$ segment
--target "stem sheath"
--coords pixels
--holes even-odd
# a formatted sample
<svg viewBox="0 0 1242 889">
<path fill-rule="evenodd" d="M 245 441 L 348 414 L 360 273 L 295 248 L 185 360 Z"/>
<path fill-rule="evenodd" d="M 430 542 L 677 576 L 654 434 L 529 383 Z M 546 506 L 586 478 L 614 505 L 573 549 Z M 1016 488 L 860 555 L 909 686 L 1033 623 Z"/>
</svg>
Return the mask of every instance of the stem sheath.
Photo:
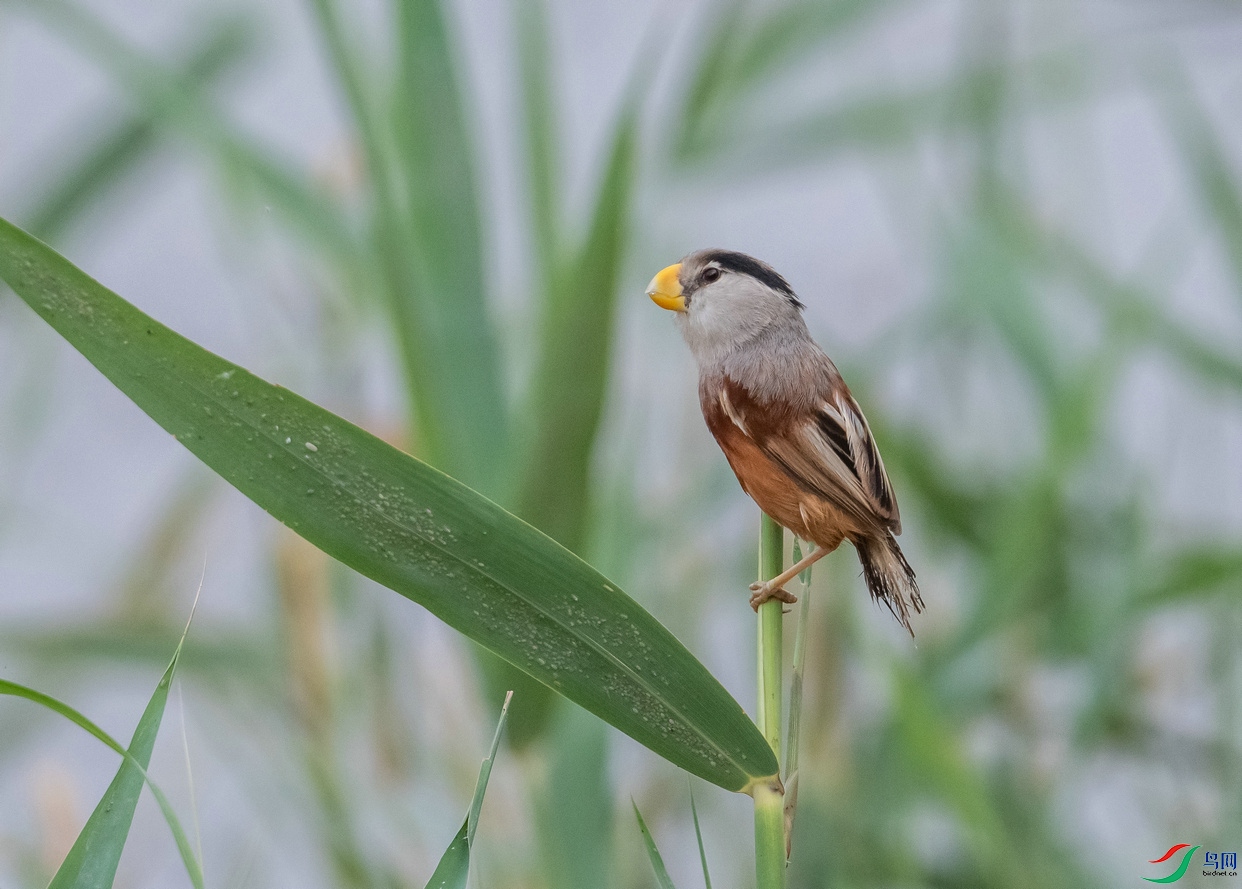
<svg viewBox="0 0 1242 889">
<path fill-rule="evenodd" d="M 784 889 L 786 869 L 784 827 L 784 795 L 774 778 L 773 783 L 757 786 L 753 792 L 755 811 L 756 869 L 757 889 Z"/>
</svg>

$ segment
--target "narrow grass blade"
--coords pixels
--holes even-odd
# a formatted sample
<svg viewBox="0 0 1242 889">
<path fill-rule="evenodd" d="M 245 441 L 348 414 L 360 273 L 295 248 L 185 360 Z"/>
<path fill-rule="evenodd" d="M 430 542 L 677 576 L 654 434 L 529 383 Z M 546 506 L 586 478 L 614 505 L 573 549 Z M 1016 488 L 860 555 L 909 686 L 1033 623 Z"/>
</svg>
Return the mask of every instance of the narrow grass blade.
<svg viewBox="0 0 1242 889">
<path fill-rule="evenodd" d="M 535 825 L 542 864 L 544 889 L 577 889 L 584 886 L 601 889 L 622 885 L 612 864 L 612 848 L 614 833 L 614 803 L 608 767 L 609 733 L 605 725 L 577 708 L 559 708 L 543 748 L 550 753 L 546 777 L 536 790 Z"/>
<path fill-rule="evenodd" d="M 35 187 L 31 211 L 25 215 L 28 229 L 42 239 L 53 241 L 83 209 L 96 202 L 124 176 L 139 168 L 157 144 L 161 108 L 146 107 L 119 120 L 114 112 L 90 127 L 93 132 L 75 137 L 71 143 L 86 147 L 72 163 L 58 169 L 45 186 Z M 249 22 L 236 16 L 209 23 L 195 37 L 195 44 L 184 53 L 184 58 L 169 74 L 187 90 L 196 91 L 208 86 L 236 67 L 254 48 L 253 32 Z"/>
<path fill-rule="evenodd" d="M 512 697 L 512 691 L 506 695 L 488 755 L 482 763 L 467 821 L 471 844 L 476 833 L 478 820 L 487 786 L 505 724 Z"/>
<path fill-rule="evenodd" d="M 454 382 L 448 395 L 463 431 L 457 446 L 472 451 L 472 477 L 497 485 L 508 451 L 508 415 L 504 400 L 496 337 L 487 310 L 482 235 L 471 132 L 456 70 L 456 60 L 440 0 L 400 0 L 393 3 L 399 35 L 400 78 L 397 84 L 396 145 L 405 173 L 407 208 L 415 241 L 409 246 L 419 254 L 422 280 L 419 296 L 425 301 L 432 328 L 421 334 L 438 338 L 446 364 L 436 371 Z"/>
<path fill-rule="evenodd" d="M 528 450 L 517 512 L 573 551 L 582 548 L 587 522 L 589 472 L 606 391 L 621 263 L 625 249 L 634 183 L 637 141 L 637 100 L 632 98 L 618 119 L 586 240 L 551 283 L 543 313 L 539 360 L 528 417 L 535 436 Z M 582 311 L 583 294 L 591 294 L 591 311 Z"/>
<path fill-rule="evenodd" d="M 446 850 L 427 884 L 427 889 L 465 889 L 469 874 L 470 854 L 477 831 L 478 818 L 512 697 L 511 691 L 506 696 L 488 756 L 483 760 L 469 813 L 458 832 Z"/>
<path fill-rule="evenodd" d="M 46 631 L 12 629 L 0 631 L 0 644 L 7 653 L 16 653 L 33 664 L 45 667 L 83 667 L 89 670 L 102 663 L 147 667 L 163 664 L 169 647 L 175 643 L 180 631 L 164 624 L 137 625 L 131 620 L 83 626 L 70 625 Z M 262 631 L 227 631 L 213 636 L 209 631 L 186 643 L 178 666 L 183 676 L 189 670 L 201 681 L 208 683 L 232 683 L 244 678 L 250 681 L 250 687 L 275 699 L 284 688 L 280 660 L 273 652 L 269 635 Z"/>
<path fill-rule="evenodd" d="M 123 574 L 109 592 L 115 604 L 117 622 L 131 622 L 147 629 L 156 623 L 172 625 L 172 610 L 181 607 L 176 598 L 166 595 L 173 582 L 172 574 L 185 555 L 191 539 L 204 521 L 213 497 L 221 490 L 218 479 L 194 464 L 181 480 L 169 484 L 169 500 L 156 511 L 149 531 L 134 549 Z"/>
<path fill-rule="evenodd" d="M 812 54 L 825 54 L 833 42 L 875 22 L 899 4 L 894 0 L 836 0 L 826 3 L 821 0 L 795 0 L 765 8 L 765 16 L 748 32 L 746 46 L 739 52 L 734 79 L 736 89 L 751 88 L 781 70 L 789 68 Z"/>
<path fill-rule="evenodd" d="M 420 300 L 425 329 L 415 332 L 422 349 L 434 349 L 438 358 L 428 390 L 435 403 L 426 406 L 451 427 L 443 431 L 451 437 L 451 449 L 441 467 L 491 496 L 499 496 L 509 454 L 508 412 L 501 380 L 496 337 L 485 302 L 483 238 L 470 129 L 444 9 L 438 0 L 393 0 L 398 42 L 398 72 L 393 113 L 396 159 L 402 177 L 393 183 L 405 191 L 404 208 L 412 240 L 403 247 L 416 255 L 416 286 L 402 298 Z"/>
<path fill-rule="evenodd" d="M 94 133 L 72 141 L 88 148 L 71 164 L 59 170 L 46 186 L 36 189 L 37 196 L 25 218 L 30 231 L 47 241 L 54 241 L 77 215 L 104 195 L 114 185 L 140 166 L 155 147 L 161 122 L 159 114 L 168 117 L 164 108 L 142 108 L 138 114 L 126 115 L 118 121 L 114 112 L 103 122 L 92 125 Z M 253 48 L 253 33 L 249 22 L 234 16 L 206 25 L 180 64 L 169 73 L 188 90 L 198 91 L 214 82 L 244 59 Z"/>
<path fill-rule="evenodd" d="M 1148 579 L 1138 598 L 1147 607 L 1161 607 L 1195 598 L 1205 598 L 1214 596 L 1233 597 L 1242 586 L 1242 550 L 1237 545 L 1199 545 L 1189 546 L 1162 560 L 1161 569 Z"/>
<path fill-rule="evenodd" d="M 657 883 L 660 889 L 675 889 L 674 885 L 652 836 L 636 804 L 632 802 L 634 812 Z"/>
<path fill-rule="evenodd" d="M 556 134 L 558 130 L 549 65 L 552 56 L 545 0 L 524 0 L 511 4 L 515 24 L 520 72 L 524 135 L 526 151 L 527 188 L 530 207 L 532 241 L 539 261 L 540 275 L 546 282 L 554 273 L 558 245 L 558 219 L 559 197 L 557 187 L 560 165 Z"/>
<path fill-rule="evenodd" d="M 149 781 L 146 772 L 184 640 L 184 634 L 139 722 L 127 751 L 121 751 L 124 759 L 115 777 L 81 832 L 49 885 L 49 889 L 110 889 L 131 825 L 143 784 Z M 184 833 L 162 793 L 151 786 L 170 826 L 196 889 L 202 889 L 202 876 Z M 37 697 L 22 695 L 49 707 L 87 730 L 114 749 L 119 749 L 119 745 L 78 713 L 49 697 L 36 693 Z M 6 683 L 10 693 L 17 687 Z"/>
<path fill-rule="evenodd" d="M 760 5 L 742 2 L 715 4 L 709 9 L 710 27 L 703 27 L 704 37 L 697 42 L 702 49 L 689 82 L 680 120 L 683 124 L 675 146 L 678 161 L 701 161 L 712 154 L 730 150 L 736 121 L 751 120 L 750 107 L 765 87 L 772 87 L 778 73 L 792 68 L 812 53 L 821 57 L 830 50 L 832 42 L 875 20 L 895 5 L 891 0 L 838 0 L 826 3 L 821 0 L 796 0 Z"/>
<path fill-rule="evenodd" d="M 128 765 L 138 772 L 153 794 L 172 833 L 193 886 L 197 889 L 203 889 L 204 883 L 200 865 L 191 847 L 187 835 L 166 796 L 155 782 L 150 778 L 142 764 L 131 751 L 127 750 L 94 722 L 72 707 L 42 692 L 4 679 L 0 679 L 0 694 L 24 699 L 43 706 L 82 728 L 121 756 Z"/>
<path fill-rule="evenodd" d="M 929 789 L 943 799 L 971 830 L 977 851 L 995 855 L 995 846 L 1007 841 L 1002 821 L 982 779 L 963 752 L 958 734 L 948 718 L 937 710 L 933 694 L 922 679 L 905 668 L 894 668 L 895 696 L 895 714 L 901 751 L 910 761 L 913 773 L 922 776 Z"/>
<path fill-rule="evenodd" d="M 310 0 L 310 6 L 357 127 L 374 207 L 371 238 L 404 368 L 417 451 L 433 464 L 492 496 L 499 496 L 506 476 L 508 421 L 491 326 L 485 310 L 473 180 L 461 116 L 452 84 L 433 83 L 435 77 L 449 70 L 447 39 L 439 11 L 431 0 L 417 0 L 396 8 L 400 75 L 392 90 L 373 90 L 360 52 L 350 43 L 334 0 Z M 442 113 L 454 115 L 443 127 L 458 135 L 440 135 L 440 126 L 424 115 Z"/>
<path fill-rule="evenodd" d="M 742 33 L 746 3 L 741 0 L 729 0 L 711 6 L 708 10 L 709 20 L 701 27 L 702 39 L 697 42 L 702 49 L 694 69 L 687 79 L 689 83 L 678 119 L 681 123 L 673 148 L 674 158 L 685 163 L 699 160 L 716 148 L 713 130 L 723 115 L 728 84 L 732 81 Z"/>
<path fill-rule="evenodd" d="M 762 93 L 723 107 L 697 124 L 698 132 L 687 140 L 678 159 L 685 163 L 722 162 L 720 174 L 733 173 L 744 176 L 780 173 L 797 166 L 823 162 L 826 158 L 850 151 L 877 152 L 908 151 L 926 136 L 979 132 L 989 126 L 992 109 L 986 99 L 995 94 L 997 79 L 1008 74 L 1039 84 L 1040 101 L 1050 106 L 1065 103 L 1079 95 L 1081 58 L 1067 53 L 1040 55 L 1012 73 L 1012 64 L 980 62 L 941 81 L 901 90 L 857 92 L 838 97 L 829 104 L 755 126 L 754 118 L 774 115 Z"/>
<path fill-rule="evenodd" d="M 751 119 L 747 106 L 765 86 L 771 86 L 777 74 L 796 66 L 810 54 L 827 54 L 833 40 L 850 34 L 854 28 L 873 22 L 880 13 L 895 5 L 891 0 L 797 0 L 763 5 L 742 2 L 714 3 L 708 11 L 711 21 L 698 45 L 704 47 L 691 76 L 681 116 L 682 127 L 676 146 L 679 161 L 698 160 L 715 151 L 728 150 L 730 124 Z"/>
<path fill-rule="evenodd" d="M 0 274 L 26 302 L 149 415 L 216 472 L 281 521 L 338 560 L 419 603 L 449 624 L 687 771 L 730 790 L 744 790 L 777 772 L 776 759 L 741 707 L 671 633 L 597 571 L 547 537 L 459 483 L 323 409 L 212 354 L 151 319 L 18 228 L 0 220 Z"/>
<path fill-rule="evenodd" d="M 889 425 L 882 416 L 878 416 L 869 422 L 878 441 L 884 442 L 884 458 L 889 471 L 903 478 L 903 487 L 911 491 L 925 510 L 930 533 L 939 533 L 975 548 L 982 548 L 989 528 L 990 510 L 999 498 L 1000 492 L 994 489 L 997 485 L 975 478 L 967 479 L 929 446 L 925 433 Z"/>
<path fill-rule="evenodd" d="M 978 322 L 986 321 L 1005 342 L 1008 352 L 1026 373 L 1046 404 L 1051 405 L 1057 398 L 1062 381 L 1061 368 L 1029 293 L 1030 282 L 1022 273 L 1018 255 L 997 233 L 994 227 L 986 224 L 986 215 L 983 220 L 956 233 L 948 247 L 950 281 L 946 286 L 963 304 L 963 313 Z"/>
<path fill-rule="evenodd" d="M 61 0 L 15 0 L 12 6 L 35 15 L 95 61 L 130 94 L 148 118 L 190 140 L 218 162 L 222 171 L 232 180 L 256 195 L 256 204 L 274 212 L 311 243 L 319 255 L 332 259 L 344 274 L 357 274 L 360 250 L 340 208 L 322 190 L 291 172 L 289 166 L 241 135 L 222 117 L 193 81 L 178 77 L 165 66 L 114 34 L 104 22 L 84 8 Z"/>
<path fill-rule="evenodd" d="M 544 0 L 514 5 L 517 35 L 532 238 L 537 260 L 537 291 L 541 296 L 541 334 L 536 353 L 536 372 L 520 432 L 524 437 L 521 462 L 511 468 L 517 514 L 575 552 L 581 552 L 588 526 L 587 479 L 605 390 L 613 326 L 621 236 L 628 221 L 629 191 L 627 168 L 632 164 L 633 115 L 620 114 L 588 233 L 582 245 L 558 227 L 556 115 L 549 73 L 550 44 Z M 509 734 L 512 742 L 520 747 L 547 730 L 554 703 L 539 687 L 527 688 Z M 486 659 L 481 664 L 485 686 L 493 693 L 515 684 L 514 672 Z M 581 312 L 581 293 L 592 293 L 592 312 Z"/>
<path fill-rule="evenodd" d="M 1025 262 L 1045 273 L 1054 271 L 1081 288 L 1082 293 L 1105 312 L 1112 327 L 1132 340 L 1154 345 L 1206 380 L 1242 391 L 1242 363 L 1228 347 L 1207 341 L 1184 322 L 1161 307 L 1162 300 L 1137 284 L 1119 280 L 1070 237 L 1049 227 L 1046 221 L 1037 221 L 1027 205 L 1016 195 L 998 194 L 992 208 L 992 221 L 1004 234 L 1008 243 L 1025 251 Z"/>
<path fill-rule="evenodd" d="M 1165 82 L 1154 92 L 1161 100 L 1161 109 L 1168 122 L 1165 130 L 1179 147 L 1187 174 L 1202 204 L 1214 223 L 1223 250 L 1232 270 L 1235 291 L 1242 296 L 1242 186 L 1234 172 L 1233 160 L 1190 79 L 1184 70 L 1165 68 L 1163 72 Z"/>
<path fill-rule="evenodd" d="M 711 879 L 699 820 L 693 794 L 692 788 L 690 794 L 690 799 L 693 821 L 696 835 L 696 839 L 703 871 L 705 889 L 711 889 Z"/>
<path fill-rule="evenodd" d="M 555 233 L 548 232 L 549 266 L 543 269 L 545 293 L 537 370 L 529 404 L 524 412 L 532 437 L 518 471 L 517 514 L 568 549 L 580 552 L 590 523 L 588 496 L 591 462 L 609 375 L 617 292 L 630 215 L 637 137 L 637 98 L 631 98 L 619 116 L 587 235 L 566 266 L 560 266 L 554 255 Z M 551 714 L 551 701 L 537 688 L 528 688 L 511 736 L 518 745 L 543 732 Z M 513 685 L 512 675 L 483 661 L 483 677 L 491 693 Z M 551 206 L 534 206 L 535 226 L 554 225 Z M 550 179 L 541 185 L 539 170 L 533 172 L 533 191 L 551 187 Z M 581 293 L 592 293 L 591 312 L 582 312 Z M 533 120 L 528 127 L 535 129 L 549 125 L 545 120 Z M 551 150 L 550 142 L 530 145 L 530 149 Z M 552 161 L 532 161 L 538 169 Z M 538 104 L 540 97 L 528 97 L 529 103 Z M 554 200 L 549 191 L 541 200 Z M 631 97 L 641 92 L 632 87 Z"/>
<path fill-rule="evenodd" d="M 441 363 L 438 339 L 427 335 L 433 326 L 426 314 L 418 271 L 410 250 L 413 234 L 408 218 L 401 212 L 400 194 L 405 190 L 393 168 L 393 137 L 387 116 L 380 114 L 369 88 L 358 53 L 350 43 L 333 0 L 307 0 L 342 94 L 353 117 L 373 204 L 370 225 L 375 257 L 405 370 L 407 396 L 414 429 L 414 450 L 434 464 L 481 488 L 459 458 L 470 452 L 459 452 L 450 445 L 454 423 L 448 418 L 436 415 L 437 406 L 454 404 L 450 398 L 436 394 L 453 381 Z"/>
<path fill-rule="evenodd" d="M 468 880 L 470 853 L 470 842 L 467 823 L 463 822 L 461 827 L 444 853 L 431 877 L 426 885 L 426 889 L 465 889 Z"/>
</svg>

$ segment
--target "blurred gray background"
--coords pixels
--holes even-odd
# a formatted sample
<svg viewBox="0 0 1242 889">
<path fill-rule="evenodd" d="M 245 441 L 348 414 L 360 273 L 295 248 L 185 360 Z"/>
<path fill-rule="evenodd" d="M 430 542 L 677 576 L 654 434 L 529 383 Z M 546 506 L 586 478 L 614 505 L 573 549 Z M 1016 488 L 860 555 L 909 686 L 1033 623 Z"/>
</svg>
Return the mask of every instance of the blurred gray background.
<svg viewBox="0 0 1242 889">
<path fill-rule="evenodd" d="M 775 265 L 803 298 L 810 330 L 840 366 L 870 418 L 903 507 L 905 548 L 929 603 L 914 644 L 867 597 L 848 547 L 816 571 L 802 793 L 791 886 L 1126 886 L 1157 872 L 1145 863 L 1182 840 L 1233 851 L 1242 841 L 1238 637 L 1242 615 L 1242 15 L 1236 2 L 964 2 L 566 3 L 448 2 L 443 7 L 474 169 L 487 304 L 516 426 L 539 373 L 541 308 L 558 287 L 606 331 L 602 415 L 579 459 L 590 474 L 577 549 L 665 622 L 748 708 L 753 700 L 753 614 L 745 605 L 758 519 L 700 420 L 692 360 L 668 318 L 642 295 L 653 272 L 704 245 L 744 250 Z M 324 561 L 199 465 L 7 291 L 0 295 L 0 675 L 56 695 L 127 739 L 202 585 L 190 646 L 152 771 L 199 833 L 213 886 L 422 886 L 464 809 L 498 709 L 462 640 L 417 607 Z M 9 2 L 0 7 L 0 215 L 30 228 L 114 291 L 197 342 L 407 447 L 412 417 L 400 345 L 365 253 L 375 183 L 314 3 Z M 533 740 L 502 753 L 485 809 L 479 886 L 653 885 L 628 805 L 637 799 L 680 887 L 700 880 L 685 775 L 565 704 Z M 0 700 L 0 886 L 43 886 L 113 774 L 116 757 L 80 731 L 23 702 Z M 636 103 L 636 152 L 617 226 L 622 245 L 605 286 L 541 266 L 533 170 L 555 173 L 557 256 L 572 256 L 607 197 L 598 186 L 628 97 Z M 749 803 L 693 781 L 716 886 L 751 885 Z M 156 806 L 142 802 L 117 885 L 188 885 Z M 368 88 L 383 98 L 394 57 L 391 3 L 338 7 Z M 547 64 L 555 158 L 532 146 L 531 58 Z M 331 219 L 277 198 L 254 155 L 333 207 Z"/>
</svg>

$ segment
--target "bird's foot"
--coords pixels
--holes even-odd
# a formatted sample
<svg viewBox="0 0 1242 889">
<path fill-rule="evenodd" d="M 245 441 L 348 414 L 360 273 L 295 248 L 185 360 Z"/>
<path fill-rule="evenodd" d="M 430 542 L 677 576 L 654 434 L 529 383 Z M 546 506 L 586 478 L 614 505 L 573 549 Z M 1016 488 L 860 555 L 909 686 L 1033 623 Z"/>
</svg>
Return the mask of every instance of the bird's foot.
<svg viewBox="0 0 1242 889">
<path fill-rule="evenodd" d="M 772 588 L 771 582 L 757 582 L 749 586 L 753 593 L 750 599 L 750 605 L 757 612 L 761 605 L 770 600 L 775 599 L 787 604 L 793 604 L 798 601 L 797 597 L 780 587 Z"/>
</svg>

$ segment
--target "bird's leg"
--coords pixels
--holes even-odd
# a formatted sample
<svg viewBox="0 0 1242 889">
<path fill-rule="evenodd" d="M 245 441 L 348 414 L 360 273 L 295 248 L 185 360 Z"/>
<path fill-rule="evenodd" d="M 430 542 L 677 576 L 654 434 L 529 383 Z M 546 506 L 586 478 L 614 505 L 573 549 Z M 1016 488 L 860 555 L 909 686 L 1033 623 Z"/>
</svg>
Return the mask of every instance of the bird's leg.
<svg viewBox="0 0 1242 889">
<path fill-rule="evenodd" d="M 797 602 L 797 597 L 782 588 L 784 584 L 812 565 L 832 550 L 818 545 L 815 550 L 778 576 L 765 582 L 758 582 L 751 584 L 750 589 L 754 591 L 749 602 L 756 612 L 764 602 L 774 598 L 782 602 L 791 604 Z"/>
</svg>

